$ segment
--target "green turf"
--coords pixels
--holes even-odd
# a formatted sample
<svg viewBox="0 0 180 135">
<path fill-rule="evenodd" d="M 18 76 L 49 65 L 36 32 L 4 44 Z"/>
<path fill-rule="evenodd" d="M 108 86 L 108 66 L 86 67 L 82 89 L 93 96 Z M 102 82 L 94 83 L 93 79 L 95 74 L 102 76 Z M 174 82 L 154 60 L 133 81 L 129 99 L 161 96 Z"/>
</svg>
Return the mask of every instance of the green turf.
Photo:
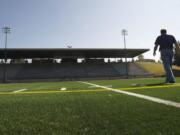
<svg viewBox="0 0 180 135">
<path fill-rule="evenodd" d="M 49 82 L 33 83 L 12 83 L 4 84 L 0 84 L 0 92 L 13 91 L 23 89 L 28 89 L 28 91 L 34 90 L 32 91 L 41 90 L 59 90 L 64 87 L 68 89 L 66 90 L 79 90 L 86 89 L 84 90 L 91 89 L 95 89 L 93 88 L 92 88 L 85 84 L 81 84 L 74 81 L 75 82 Z"/>
<path fill-rule="evenodd" d="M 7 135 L 11 134 L 15 135 L 34 134 L 44 135 L 48 134 L 57 135 L 131 135 L 176 135 L 180 134 L 179 126 L 180 124 L 180 109 L 160 104 L 130 96 L 108 91 L 104 92 L 89 92 L 70 93 L 57 93 L 49 94 L 51 93 L 42 94 L 22 94 L 0 95 L 0 135 Z M 152 86 L 164 81 L 164 78 L 151 78 L 149 79 L 135 79 L 88 81 L 88 82 L 106 86 L 112 85 L 112 87 L 117 89 L 130 88 L 137 88 L 134 90 L 128 90 L 128 91 L 161 98 L 179 102 L 180 100 L 180 87 L 160 88 L 150 88 L 137 89 L 141 87 L 130 86 L 134 83 L 149 84 Z M 29 89 L 26 93 L 29 92 L 58 90 L 63 87 L 66 87 L 69 91 L 98 89 L 100 88 L 90 88 L 89 85 L 76 82 L 46 82 L 44 83 L 28 83 L 6 84 L 0 84 L 0 92 L 5 93 L 19 89 Z M 177 82 L 180 82 L 180 78 L 177 78 Z"/>
<path fill-rule="evenodd" d="M 179 126 L 180 124 L 180 110 L 173 107 L 169 107 L 164 105 L 158 104 L 140 99 L 110 92 L 101 92 L 97 93 L 78 93 L 74 94 L 70 93 L 62 94 L 28 95 L 15 95 L 1 96 L 0 101 L 0 135 L 7 134 L 19 135 L 30 134 L 38 134 L 43 135 L 47 134 L 60 135 L 129 135 L 175 135 L 180 134 Z"/>
<path fill-rule="evenodd" d="M 112 85 L 113 88 L 122 88 L 131 87 L 135 87 L 131 85 L 134 84 L 154 84 L 159 83 L 164 81 L 164 78 L 147 78 L 149 79 L 145 78 L 141 78 L 143 79 L 128 79 L 112 80 L 105 80 L 93 81 L 89 81 L 90 83 L 94 83 L 100 85 L 107 86 Z"/>
<path fill-rule="evenodd" d="M 158 85 L 160 83 L 164 81 L 164 78 L 153 78 L 149 79 L 139 79 L 121 80 L 113 80 L 97 81 L 93 81 L 91 82 L 96 84 L 103 85 L 112 85 L 114 89 L 115 88 L 119 89 L 128 88 L 137 88 L 133 90 L 127 90 L 136 93 L 147 95 L 164 99 L 168 100 L 177 101 L 175 102 L 180 102 L 180 88 L 180 84 L 179 85 L 179 86 L 173 85 Z M 137 87 L 132 86 L 131 84 L 145 84 L 149 85 L 149 87 L 153 87 L 152 88 L 148 88 L 146 85 L 147 88 L 142 89 L 141 86 Z M 178 83 L 180 83 L 180 82 L 180 78 L 176 78 L 176 82 Z M 163 88 L 157 88 L 157 86 L 163 86 L 161 87 Z M 169 87 L 167 88 L 165 87 L 167 86 Z M 154 86 L 156 88 L 153 88 Z"/>
<path fill-rule="evenodd" d="M 147 89 L 128 90 L 129 91 L 136 93 L 142 94 L 154 97 L 156 97 L 164 99 L 173 101 L 180 102 L 180 85 L 179 87 L 165 88 Z"/>
<path fill-rule="evenodd" d="M 63 87 L 67 88 L 67 90 L 85 90 L 98 89 L 100 88 L 91 87 L 88 85 L 76 82 L 77 81 L 74 81 L 70 82 L 50 82 L 32 83 L 16 83 L 0 84 L 0 92 L 13 91 L 21 89 L 28 89 L 28 91 L 34 90 L 32 91 L 43 90 L 59 90 Z M 144 78 L 146 79 L 129 79 L 111 80 L 106 80 L 92 81 L 88 81 L 88 82 L 97 84 L 107 86 L 111 86 L 114 88 L 118 88 L 135 87 L 131 85 L 134 84 L 156 84 L 164 81 L 164 78 L 148 78 L 150 79 Z M 180 82 L 180 78 L 177 78 L 177 82 Z"/>
</svg>

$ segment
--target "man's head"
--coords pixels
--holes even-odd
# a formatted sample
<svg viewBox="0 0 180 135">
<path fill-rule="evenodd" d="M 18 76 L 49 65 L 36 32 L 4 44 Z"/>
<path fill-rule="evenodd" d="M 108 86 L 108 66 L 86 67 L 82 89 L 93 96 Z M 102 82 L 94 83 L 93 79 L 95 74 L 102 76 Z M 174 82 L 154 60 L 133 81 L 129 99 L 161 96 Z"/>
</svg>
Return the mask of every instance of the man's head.
<svg viewBox="0 0 180 135">
<path fill-rule="evenodd" d="M 167 33 L 166 29 L 161 29 L 160 31 L 161 35 L 165 35 Z"/>
</svg>

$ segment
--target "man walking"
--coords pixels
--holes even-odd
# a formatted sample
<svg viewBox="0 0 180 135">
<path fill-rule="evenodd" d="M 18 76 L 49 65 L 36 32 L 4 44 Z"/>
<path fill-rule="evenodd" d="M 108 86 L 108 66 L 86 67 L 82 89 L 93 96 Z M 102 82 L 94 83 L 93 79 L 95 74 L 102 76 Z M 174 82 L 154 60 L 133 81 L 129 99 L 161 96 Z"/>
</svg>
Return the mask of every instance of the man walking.
<svg viewBox="0 0 180 135">
<path fill-rule="evenodd" d="M 153 52 L 154 57 L 156 55 L 156 51 L 159 45 L 159 50 L 161 54 L 161 58 L 163 62 L 164 69 L 166 74 L 166 79 L 165 83 L 175 83 L 175 78 L 172 71 L 172 63 L 174 52 L 173 54 L 174 45 L 179 48 L 179 47 L 176 40 L 174 36 L 170 35 L 168 35 L 166 29 L 161 29 L 160 34 L 161 32 L 161 35 L 157 37 L 156 42 L 155 40 L 154 54 Z"/>
</svg>

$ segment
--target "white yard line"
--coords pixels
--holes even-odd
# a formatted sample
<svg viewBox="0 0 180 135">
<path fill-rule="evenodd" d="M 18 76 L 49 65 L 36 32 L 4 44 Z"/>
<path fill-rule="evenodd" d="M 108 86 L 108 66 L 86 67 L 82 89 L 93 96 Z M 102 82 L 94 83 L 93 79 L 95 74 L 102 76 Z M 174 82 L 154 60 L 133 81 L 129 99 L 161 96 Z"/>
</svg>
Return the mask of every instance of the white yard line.
<svg viewBox="0 0 180 135">
<path fill-rule="evenodd" d="M 87 82 L 82 81 L 78 81 L 78 82 L 86 84 L 93 86 L 94 86 L 108 90 L 119 93 L 124 94 L 131 96 L 137 97 L 143 99 L 158 103 L 166 105 L 171 106 L 178 108 L 180 108 L 180 103 L 168 100 L 166 100 L 154 97 L 144 95 L 140 94 L 138 94 L 134 93 L 121 90 L 112 88 L 110 88 L 103 86 Z"/>
<path fill-rule="evenodd" d="M 19 90 L 13 91 L 13 93 L 22 92 L 23 91 L 27 91 L 29 89 L 21 89 Z"/>
</svg>

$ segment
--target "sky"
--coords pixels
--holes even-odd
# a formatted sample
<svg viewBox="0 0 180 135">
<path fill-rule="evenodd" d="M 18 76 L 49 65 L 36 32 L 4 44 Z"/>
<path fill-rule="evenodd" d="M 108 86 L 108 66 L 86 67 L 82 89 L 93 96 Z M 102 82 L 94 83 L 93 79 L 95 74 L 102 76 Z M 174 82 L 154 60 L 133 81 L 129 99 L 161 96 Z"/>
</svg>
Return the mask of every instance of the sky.
<svg viewBox="0 0 180 135">
<path fill-rule="evenodd" d="M 179 15 L 180 11 L 180 0 L 0 0 L 0 27 L 2 28 L 5 26 L 11 27 L 11 34 L 8 34 L 8 48 L 67 48 L 67 46 L 71 46 L 74 48 L 124 48 L 123 37 L 121 33 L 122 28 L 128 30 L 128 35 L 126 36 L 127 48 L 147 48 L 151 50 L 144 54 L 145 58 L 155 59 L 157 60 L 160 56 L 152 57 L 155 38 L 160 34 L 159 30 L 166 27 L 168 34 L 174 35 L 178 41 L 180 38 L 180 19 Z M 1 30 L 0 37 L 0 48 L 4 48 L 4 35 Z"/>
</svg>

